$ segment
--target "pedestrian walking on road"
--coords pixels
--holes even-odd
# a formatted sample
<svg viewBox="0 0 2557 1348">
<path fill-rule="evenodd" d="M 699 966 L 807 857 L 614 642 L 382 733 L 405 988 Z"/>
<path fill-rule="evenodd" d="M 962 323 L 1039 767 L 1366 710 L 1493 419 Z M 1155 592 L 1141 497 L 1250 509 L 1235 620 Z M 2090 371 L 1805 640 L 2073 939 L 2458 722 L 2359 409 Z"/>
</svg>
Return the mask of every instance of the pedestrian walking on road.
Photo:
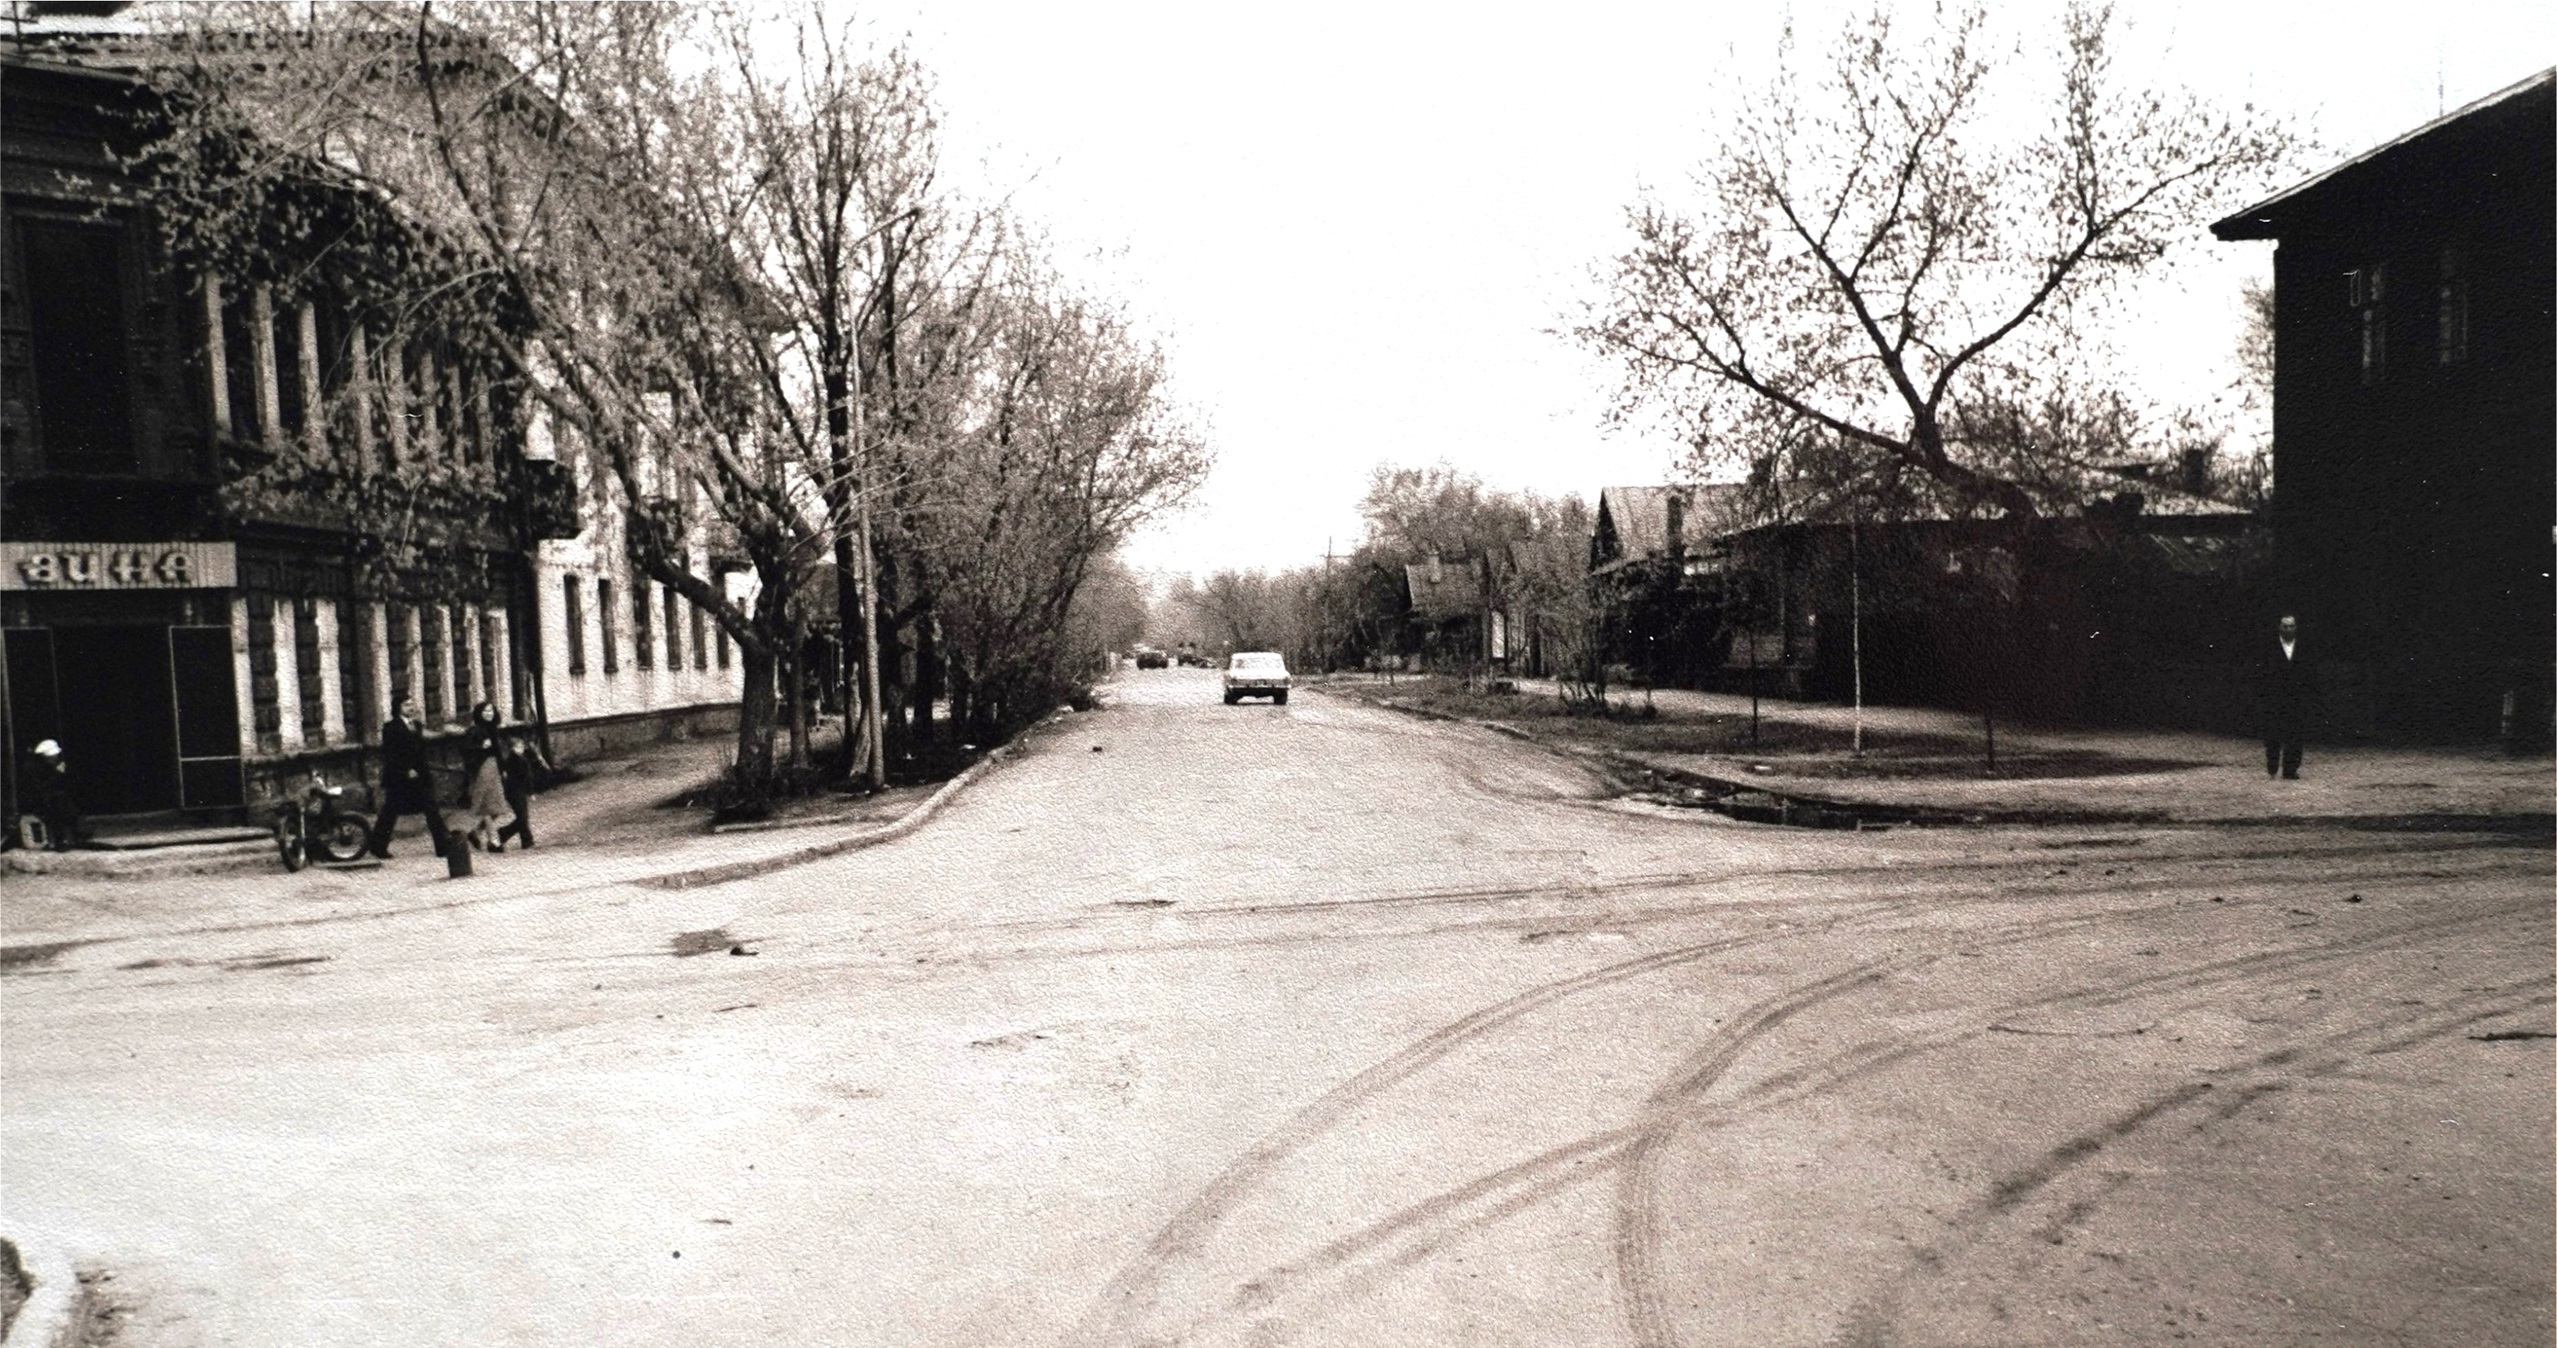
<svg viewBox="0 0 2557 1348">
<path fill-rule="evenodd" d="M 2260 656 L 2257 695 L 2267 774 L 2289 780 L 2297 780 L 2302 760 L 2304 730 L 2315 701 L 2314 672 L 2309 650 L 2302 646 L 2296 615 L 2284 614 L 2279 619 L 2274 640 L 2267 643 Z"/>
<path fill-rule="evenodd" d="M 511 733 L 501 733 L 499 766 L 505 801 L 513 816 L 512 821 L 499 830 L 496 836 L 497 849 L 502 851 L 509 834 L 519 838 L 524 848 L 534 847 L 534 840 L 530 825 L 530 803 L 540 776 L 546 776 L 552 769 L 538 745 L 523 736 L 520 727 L 506 727 Z"/>
<path fill-rule="evenodd" d="M 367 848 L 376 857 L 388 859 L 390 838 L 401 814 L 422 813 L 439 858 L 447 853 L 453 841 L 435 799 L 427 741 L 415 697 L 403 694 L 395 702 L 394 717 L 383 726 L 381 745 L 383 763 L 381 805 Z"/>
<path fill-rule="evenodd" d="M 50 850 L 62 851 L 87 840 L 88 830 L 74 791 L 62 745 L 49 737 L 35 744 L 22 762 L 19 785 L 21 815 L 34 817 L 43 825 L 45 844 Z"/>
<path fill-rule="evenodd" d="M 502 779 L 501 762 L 506 741 L 497 708 L 492 702 L 482 701 L 473 709 L 464 747 L 466 798 L 472 823 L 466 836 L 474 850 L 493 851 L 503 846 L 498 820 L 513 822 Z"/>
</svg>

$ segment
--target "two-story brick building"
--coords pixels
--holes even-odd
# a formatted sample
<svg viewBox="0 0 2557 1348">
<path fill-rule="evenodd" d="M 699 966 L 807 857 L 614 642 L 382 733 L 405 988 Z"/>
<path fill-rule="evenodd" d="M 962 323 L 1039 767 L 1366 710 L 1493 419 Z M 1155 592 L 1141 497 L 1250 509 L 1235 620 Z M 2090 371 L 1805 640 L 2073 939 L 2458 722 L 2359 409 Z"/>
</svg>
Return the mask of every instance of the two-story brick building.
<svg viewBox="0 0 2557 1348">
<path fill-rule="evenodd" d="M 2212 226 L 2222 240 L 2277 240 L 2273 508 L 2282 607 L 2294 608 L 2320 651 L 2323 700 L 2337 730 L 2407 737 L 2544 739 L 2549 730 L 2557 519 L 2557 190 L 2557 71 L 2545 71 L 2434 120 Z"/>
</svg>

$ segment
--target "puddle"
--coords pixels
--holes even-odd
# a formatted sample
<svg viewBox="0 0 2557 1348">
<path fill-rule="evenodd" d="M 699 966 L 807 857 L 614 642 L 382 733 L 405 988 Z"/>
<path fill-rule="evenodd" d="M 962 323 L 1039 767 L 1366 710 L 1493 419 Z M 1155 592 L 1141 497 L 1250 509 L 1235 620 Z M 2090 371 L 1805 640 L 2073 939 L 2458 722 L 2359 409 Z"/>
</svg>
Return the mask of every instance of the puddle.
<svg viewBox="0 0 2557 1348">
<path fill-rule="evenodd" d="M 1642 794 L 1657 802 L 1679 808 L 1710 810 L 1739 821 L 1802 828 L 1845 830 L 1879 830 L 1898 826 L 1943 825 L 1967 822 L 1959 815 L 1902 807 L 1826 801 L 1706 778 L 1662 781 L 1662 788 Z"/>
<path fill-rule="evenodd" d="M 62 942 L 0 946 L 0 973 L 18 972 L 37 965 L 48 963 L 61 954 L 89 943 L 75 940 Z"/>
<path fill-rule="evenodd" d="M 677 933 L 669 939 L 669 952 L 676 957 L 683 958 L 743 948 L 723 926 L 709 929 Z"/>
</svg>

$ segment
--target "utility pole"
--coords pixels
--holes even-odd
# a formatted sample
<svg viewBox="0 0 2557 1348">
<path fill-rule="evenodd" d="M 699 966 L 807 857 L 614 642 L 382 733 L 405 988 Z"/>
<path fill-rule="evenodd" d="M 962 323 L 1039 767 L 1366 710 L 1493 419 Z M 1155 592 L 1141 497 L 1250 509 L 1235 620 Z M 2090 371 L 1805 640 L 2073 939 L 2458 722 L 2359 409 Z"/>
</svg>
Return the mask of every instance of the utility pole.
<svg viewBox="0 0 2557 1348">
<path fill-rule="evenodd" d="M 863 735 L 867 744 L 867 777 L 874 792 L 885 789 L 883 729 L 880 708 L 881 693 L 873 546 L 867 483 L 864 402 L 860 362 L 857 351 L 851 363 L 851 426 L 852 456 L 858 475 L 853 485 L 856 509 L 858 558 L 857 581 L 862 612 L 860 625 L 864 657 Z"/>
<path fill-rule="evenodd" d="M 1851 652 L 1853 672 L 1853 755 L 1861 759 L 1864 749 L 1864 731 L 1862 715 L 1864 707 L 1861 650 L 1861 606 L 1860 521 L 1851 515 Z"/>
</svg>

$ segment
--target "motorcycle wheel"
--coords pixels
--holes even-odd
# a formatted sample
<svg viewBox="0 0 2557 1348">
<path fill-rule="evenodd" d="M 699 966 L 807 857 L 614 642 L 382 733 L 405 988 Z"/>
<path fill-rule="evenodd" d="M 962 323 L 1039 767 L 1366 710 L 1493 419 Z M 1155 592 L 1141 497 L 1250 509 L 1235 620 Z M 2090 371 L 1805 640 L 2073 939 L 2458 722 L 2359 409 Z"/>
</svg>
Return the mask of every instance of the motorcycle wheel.
<svg viewBox="0 0 2557 1348">
<path fill-rule="evenodd" d="M 278 818 L 275 827 L 277 845 L 284 865 L 288 872 L 300 872 L 308 862 L 308 852 L 301 819 L 297 815 L 289 813 Z"/>
<path fill-rule="evenodd" d="M 369 820 L 357 815 L 343 815 L 325 823 L 313 843 L 320 858 L 325 861 L 340 863 L 355 861 L 363 855 L 368 841 L 371 824 Z"/>
</svg>

